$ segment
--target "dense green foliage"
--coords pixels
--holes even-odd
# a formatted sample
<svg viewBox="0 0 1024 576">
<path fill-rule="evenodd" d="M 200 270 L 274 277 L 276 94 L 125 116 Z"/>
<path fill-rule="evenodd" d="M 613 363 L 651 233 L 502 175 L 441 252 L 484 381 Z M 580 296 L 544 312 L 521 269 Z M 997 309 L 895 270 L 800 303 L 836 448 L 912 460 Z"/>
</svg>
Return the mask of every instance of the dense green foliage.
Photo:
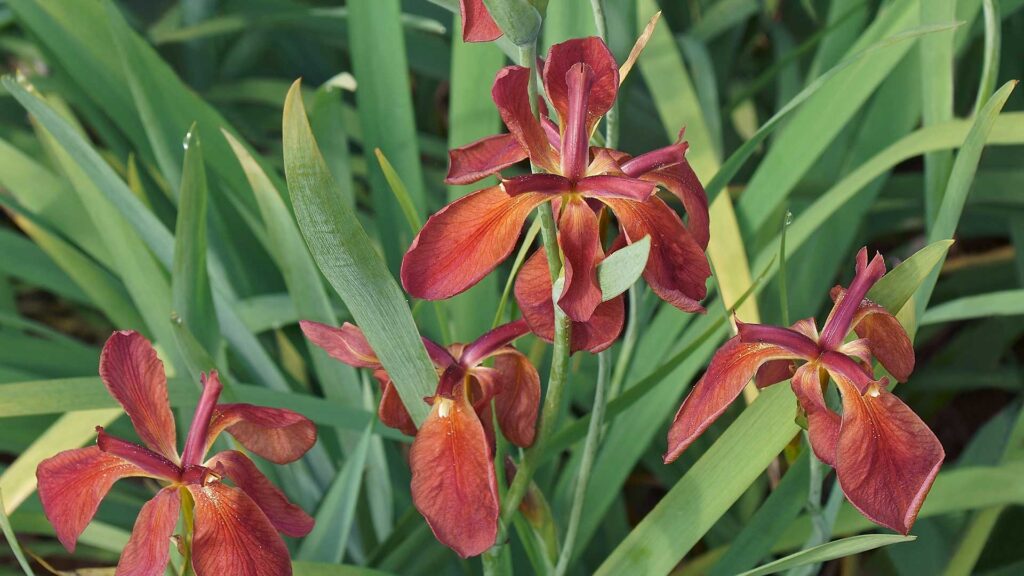
<svg viewBox="0 0 1024 576">
<path fill-rule="evenodd" d="M 625 338 L 611 348 L 607 411 L 572 548 L 569 574 L 735 574 L 795 553 L 762 571 L 800 570 L 835 558 L 830 574 L 1011 574 L 1024 572 L 1024 376 L 1020 368 L 1024 307 L 1024 110 L 1012 79 L 1024 76 L 1024 0 L 605 0 L 608 44 L 621 63 L 655 11 L 664 15 L 618 98 L 619 149 L 635 153 L 666 145 L 685 124 L 689 158 L 711 198 L 713 281 L 704 315 L 687 315 L 657 299 L 642 281 L 630 289 L 630 321 Z M 436 380 L 416 331 L 439 342 L 468 342 L 515 311 L 506 287 L 514 257 L 468 292 L 444 302 L 408 302 L 395 279 L 402 256 L 424 219 L 474 187 L 444 185 L 448 149 L 497 132 L 501 122 L 489 94 L 494 73 L 519 53 L 509 41 L 467 45 L 460 40 L 456 0 L 161 0 L 4 0 L 0 2 L 0 43 L 6 73 L 0 98 L 0 448 L 1 526 L 21 544 L 0 548 L 0 573 L 18 573 L 21 552 L 59 568 L 115 565 L 141 505 L 155 492 L 153 482 L 119 482 L 71 556 L 56 542 L 35 493 L 37 463 L 59 451 L 93 442 L 96 424 L 133 439 L 131 425 L 96 376 L 100 347 L 112 329 L 136 329 L 154 341 L 169 367 L 171 404 L 180 420 L 193 412 L 201 370 L 220 369 L 230 400 L 291 408 L 317 423 L 322 441 L 299 462 L 263 470 L 318 522 L 313 534 L 289 542 L 297 575 L 480 573 L 482 567 L 437 543 L 409 500 L 408 438 L 376 421 L 378 388 L 368 375 L 334 361 L 304 338 L 297 321 L 358 322 L 389 369 L 414 420 L 422 421 Z M 850 280 L 857 249 L 881 250 L 895 269 L 869 294 L 916 333 L 917 370 L 897 392 L 939 435 L 948 457 L 909 539 L 884 534 L 846 504 L 831 480 L 824 485 L 836 543 L 808 547 L 807 456 L 801 454 L 792 393 L 780 385 L 734 407 L 673 465 L 662 465 L 666 429 L 677 406 L 730 330 L 728 316 L 775 324 L 828 312 L 830 287 Z M 508 532 L 516 573 L 541 573 L 554 563 L 545 535 L 563 539 L 580 469 L 599 370 L 597 355 L 573 355 L 561 416 L 535 476 L 554 522 L 539 529 L 520 518 Z M 554 42 L 597 33 L 589 0 L 549 0 L 543 23 L 541 54 Z M 529 335 L 517 344 L 546 376 L 552 348 Z M 609 268 L 601 280 L 621 292 L 640 272 Z M 523 237 L 539 244 L 537 226 Z"/>
</svg>

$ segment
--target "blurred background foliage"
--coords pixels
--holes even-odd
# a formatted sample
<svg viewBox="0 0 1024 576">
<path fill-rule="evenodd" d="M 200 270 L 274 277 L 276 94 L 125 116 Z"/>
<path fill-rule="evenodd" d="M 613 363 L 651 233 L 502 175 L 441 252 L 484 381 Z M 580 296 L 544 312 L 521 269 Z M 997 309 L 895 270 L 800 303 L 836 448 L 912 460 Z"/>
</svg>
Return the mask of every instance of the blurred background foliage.
<svg viewBox="0 0 1024 576">
<path fill-rule="evenodd" d="M 404 437 L 374 422 L 376 384 L 310 348 L 297 328 L 300 317 L 338 323 L 352 317 L 321 279 L 292 219 L 283 178 L 281 115 L 286 90 L 298 76 L 315 135 L 346 203 L 353 207 L 393 271 L 423 218 L 473 188 L 444 186 L 447 149 L 495 132 L 501 126 L 488 92 L 509 44 L 464 45 L 448 0 L 361 0 L 350 2 L 275 0 L 7 0 L 0 2 L 0 49 L 7 78 L 0 103 L 0 484 L 13 529 L 26 551 L 57 569 L 113 566 L 151 483 L 119 482 L 72 557 L 59 546 L 34 494 L 34 464 L 57 451 L 91 442 L 97 423 L 130 437 L 131 429 L 96 377 L 99 346 L 114 328 L 136 328 L 155 340 L 172 370 L 171 405 L 187 416 L 197 397 L 197 371 L 218 365 L 239 400 L 298 409 L 320 425 L 322 443 L 298 464 L 268 472 L 320 524 L 312 536 L 290 543 L 301 574 L 477 573 L 478 562 L 462 561 L 435 541 L 409 501 Z M 664 10 L 659 28 L 620 95 L 621 149 L 634 153 L 664 145 L 686 124 L 692 162 L 706 185 L 726 160 L 789 103 L 797 102 L 714 199 L 711 256 L 717 275 L 707 317 L 687 317 L 638 288 L 634 296 L 635 341 L 616 346 L 613 407 L 587 495 L 573 571 L 592 574 L 609 555 L 630 556 L 629 533 L 683 477 L 687 509 L 660 508 L 686 531 L 658 535 L 672 551 L 656 564 L 683 574 L 730 574 L 800 547 L 808 528 L 801 511 L 805 490 L 784 456 L 762 473 L 710 476 L 696 463 L 743 411 L 738 405 L 673 466 L 661 465 L 664 432 L 677 404 L 728 330 L 718 320 L 756 278 L 762 282 L 737 313 L 745 321 L 781 322 L 777 237 L 791 214 L 785 299 L 792 319 L 824 313 L 830 287 L 852 276 L 853 255 L 862 244 L 884 252 L 892 266 L 936 238 L 938 206 L 954 188 L 957 152 L 995 88 L 1024 74 L 1024 0 L 935 0 L 608 0 L 608 43 L 621 62 L 653 12 Z M 948 460 L 914 530 L 918 540 L 834 561 L 820 568 L 827 574 L 1019 574 L 1024 572 L 1024 427 L 1021 415 L 1024 283 L 1024 116 L 1019 95 L 1012 95 L 970 152 L 988 144 L 972 181 L 969 158 L 955 193 L 969 193 L 932 298 L 907 307 L 917 331 L 918 370 L 898 393 L 933 427 L 946 449 Z M 438 306 L 413 303 L 420 331 L 439 341 L 469 341 L 491 325 L 509 264 L 468 293 Z M 570 509 L 581 440 L 570 430 L 563 455 L 537 474 L 557 520 Z M 550 0 L 540 53 L 556 41 L 596 33 L 589 0 Z M 575 356 L 563 423 L 588 413 L 597 369 L 594 357 Z M 196 171 L 205 173 L 206 219 L 177 208 Z M 527 572 L 539 566 L 529 526 L 512 534 L 516 566 Z M 209 309 L 180 257 L 209 265 Z M 850 535 L 874 528 L 843 509 L 834 534 Z M 373 150 L 391 163 L 401 182 L 396 194 Z M 547 348 L 527 339 L 519 346 L 542 365 Z M 18 570 L 11 548 L 0 549 L 0 572 Z M 751 462 L 773 461 L 781 446 L 769 446 Z M 726 448 L 759 441 L 723 437 L 719 454 Z"/>
</svg>

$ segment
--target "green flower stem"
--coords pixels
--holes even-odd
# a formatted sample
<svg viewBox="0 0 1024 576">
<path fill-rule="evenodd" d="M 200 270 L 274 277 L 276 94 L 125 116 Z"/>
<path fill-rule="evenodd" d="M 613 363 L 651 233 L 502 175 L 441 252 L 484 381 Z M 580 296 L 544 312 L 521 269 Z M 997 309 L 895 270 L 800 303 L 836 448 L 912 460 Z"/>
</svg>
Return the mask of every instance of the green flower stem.
<svg viewBox="0 0 1024 576">
<path fill-rule="evenodd" d="M 618 101 L 616 100 L 605 116 L 606 130 L 605 141 L 604 145 L 609 148 L 617 148 L 619 132 L 618 111 Z M 607 23 L 604 6 L 604 0 L 591 0 L 591 4 L 598 36 L 607 43 L 608 38 Z"/>
<path fill-rule="evenodd" d="M 571 322 L 557 304 L 554 308 L 554 345 L 546 395 L 534 444 L 526 450 L 518 466 L 516 474 L 502 502 L 497 543 L 482 556 L 485 574 L 498 574 L 506 572 L 507 564 L 502 558 L 507 556 L 505 543 L 507 526 L 512 520 L 528 488 L 538 461 L 544 454 L 543 446 L 555 430 L 565 383 L 567 379 L 570 352 Z M 557 240 L 557 230 L 551 204 L 545 203 L 538 207 L 538 218 L 541 224 L 541 233 L 553 286 L 561 273 L 562 263 Z M 536 45 L 531 45 L 520 49 L 520 64 L 534 69 L 536 60 Z M 531 105 L 536 115 L 537 86 L 535 71 L 530 77 L 528 92 Z"/>
<path fill-rule="evenodd" d="M 608 352 L 601 352 L 598 357 L 599 361 L 599 367 L 591 418 L 584 446 L 584 450 L 577 476 L 571 511 L 563 545 L 555 570 L 555 576 L 564 576 L 568 568 L 572 557 L 590 476 L 597 453 L 607 399 L 605 394 L 608 382 Z"/>
<path fill-rule="evenodd" d="M 620 395 L 625 377 L 630 364 L 637 340 L 637 329 L 639 314 L 639 288 L 634 284 L 628 291 L 628 317 L 619 354 L 615 364 L 607 397 L 610 401 Z"/>
</svg>

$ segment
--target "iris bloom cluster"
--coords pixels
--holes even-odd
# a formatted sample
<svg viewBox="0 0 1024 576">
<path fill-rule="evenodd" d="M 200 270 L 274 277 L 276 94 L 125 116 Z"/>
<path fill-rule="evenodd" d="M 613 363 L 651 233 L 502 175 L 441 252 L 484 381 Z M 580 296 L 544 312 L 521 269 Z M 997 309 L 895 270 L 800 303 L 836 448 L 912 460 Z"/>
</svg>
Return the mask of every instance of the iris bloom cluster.
<svg viewBox="0 0 1024 576">
<path fill-rule="evenodd" d="M 616 150 L 589 146 L 589 141 L 602 116 L 610 110 L 619 92 L 620 70 L 604 42 L 594 36 L 553 45 L 542 69 L 545 92 L 561 123 L 555 126 L 541 100 L 541 118 L 534 116 L 529 96 L 530 67 L 510 66 L 498 71 L 491 94 L 509 133 L 487 137 L 452 151 L 447 183 L 469 184 L 499 173 L 527 158 L 544 173 L 503 178 L 499 185 L 481 189 L 449 204 L 430 218 L 411 245 L 402 263 L 401 278 L 407 293 L 428 301 L 451 297 L 473 286 L 512 253 L 528 215 L 543 202 L 552 202 L 558 215 L 558 241 L 564 261 L 564 285 L 557 303 L 571 320 L 582 326 L 597 314 L 604 324 L 600 336 L 578 340 L 575 347 L 597 350 L 608 346 L 621 325 L 621 302 L 602 305 L 602 295 L 597 279 L 597 267 L 605 257 L 599 223 L 606 208 L 616 217 L 622 237 L 612 248 L 651 237 L 651 248 L 643 276 L 658 296 L 685 312 L 700 312 L 710 268 L 704 253 L 708 240 L 708 206 L 704 191 L 686 160 L 687 143 L 680 138 L 675 144 L 635 157 Z M 531 281 L 515 291 L 523 311 L 545 310 L 550 288 Z M 551 314 L 525 314 L 534 331 L 544 338 L 551 333 Z M 687 224 L 655 193 L 661 186 L 680 200 L 688 215 Z M 544 255 L 535 255 L 531 265 L 539 267 Z"/>
<path fill-rule="evenodd" d="M 113 484 L 124 477 L 147 477 L 158 481 L 163 487 L 142 508 L 116 570 L 116 574 L 163 575 L 169 560 L 170 544 L 184 506 L 194 506 L 193 526 L 184 526 L 193 538 L 178 538 L 179 549 L 191 549 L 192 567 L 197 576 L 224 576 L 228 574 L 279 576 L 292 574 L 288 550 L 278 531 L 294 538 L 306 535 L 313 528 L 313 519 L 275 487 L 243 452 L 228 450 L 206 457 L 217 436 L 226 431 L 250 451 L 280 465 L 297 460 L 317 441 L 315 424 L 293 411 L 243 404 L 217 404 L 222 386 L 215 371 L 203 376 L 203 390 L 181 455 L 177 452 L 175 424 L 168 400 L 167 383 L 162 362 L 146 338 L 133 331 L 114 332 L 103 348 L 99 373 L 110 394 L 122 405 L 144 446 L 116 438 L 99 427 L 95 446 L 65 451 L 41 462 L 37 469 L 38 492 L 45 513 L 65 548 L 73 552 L 77 541 Z"/>
<path fill-rule="evenodd" d="M 539 374 L 526 357 L 509 344 L 529 331 L 527 324 L 521 320 L 494 328 L 470 344 L 454 344 L 442 347 L 427 339 L 422 339 L 440 377 L 434 396 L 424 398 L 433 408 L 418 430 L 395 391 L 392 381 L 361 331 L 350 323 L 338 328 L 304 320 L 302 327 L 307 337 L 334 358 L 348 365 L 372 370 L 383 390 L 378 412 L 382 423 L 415 437 L 409 456 L 412 475 L 411 491 L 414 504 L 427 521 L 438 540 L 464 557 L 478 555 L 495 543 L 500 509 L 494 463 L 495 432 L 492 423 L 496 419 L 505 437 L 514 444 L 525 448 L 533 444 L 540 397 Z M 483 365 L 488 359 L 493 359 L 493 368 Z"/>
<path fill-rule="evenodd" d="M 897 319 L 883 307 L 865 298 L 870 288 L 885 274 L 885 265 L 879 253 L 868 263 L 866 248 L 857 255 L 856 275 L 848 289 L 837 286 L 830 293 L 836 302 L 820 333 L 813 318 L 801 320 L 789 328 L 737 322 L 739 332 L 716 352 L 706 372 L 682 404 L 669 431 L 665 462 L 673 461 L 726 410 L 753 376 L 759 388 L 789 379 L 800 406 L 806 414 L 809 439 L 816 457 L 836 469 L 837 479 L 848 500 L 870 520 L 904 534 L 908 533 L 944 459 L 944 450 L 933 433 L 910 408 L 888 390 L 888 378 L 875 379 L 871 360 L 876 359 L 896 380 L 905 381 L 913 371 L 915 360 L 911 340 Z M 842 415 L 828 408 L 823 391 L 831 376 L 842 398 Z M 852 331 L 858 338 L 845 341 Z"/>
</svg>

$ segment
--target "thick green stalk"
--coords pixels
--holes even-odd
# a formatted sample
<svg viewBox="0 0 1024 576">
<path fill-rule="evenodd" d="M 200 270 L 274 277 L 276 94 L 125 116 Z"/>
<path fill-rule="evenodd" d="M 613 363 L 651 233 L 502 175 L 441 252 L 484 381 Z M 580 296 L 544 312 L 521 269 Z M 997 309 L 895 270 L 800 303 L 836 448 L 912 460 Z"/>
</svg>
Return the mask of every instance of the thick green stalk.
<svg viewBox="0 0 1024 576">
<path fill-rule="evenodd" d="M 602 424 L 607 400 L 605 392 L 608 381 L 608 352 L 601 352 L 598 357 L 599 361 L 599 368 L 591 419 L 589 426 L 583 454 L 576 478 L 576 486 L 564 542 L 555 570 L 555 576 L 564 576 L 572 558 L 590 476 L 600 440 Z"/>
</svg>

